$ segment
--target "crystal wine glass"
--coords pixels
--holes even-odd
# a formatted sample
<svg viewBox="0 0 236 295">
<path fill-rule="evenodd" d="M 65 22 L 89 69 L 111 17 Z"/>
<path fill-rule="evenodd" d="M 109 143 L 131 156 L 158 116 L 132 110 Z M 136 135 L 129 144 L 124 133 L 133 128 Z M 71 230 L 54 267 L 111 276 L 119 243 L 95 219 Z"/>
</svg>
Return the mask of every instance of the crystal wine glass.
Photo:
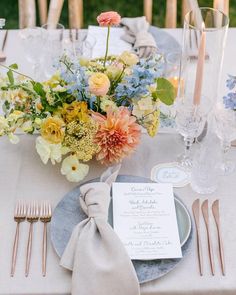
<svg viewBox="0 0 236 295">
<path fill-rule="evenodd" d="M 44 46 L 44 62 L 45 66 L 44 69 L 44 73 L 48 79 L 49 78 L 55 73 L 55 67 L 63 53 L 64 30 L 64 25 L 58 23 L 55 27 L 53 27 L 49 24 L 45 24 L 41 27 L 45 32 L 47 35 L 47 41 Z"/>
<path fill-rule="evenodd" d="M 222 159 L 221 170 L 223 175 L 228 175 L 232 173 L 235 169 L 235 163 L 227 158 L 227 154 L 231 147 L 231 142 L 236 139 L 236 113 L 235 111 L 230 109 L 226 109 L 222 106 L 218 105 L 215 110 L 214 115 L 216 131 L 217 136 L 218 136 L 221 141 L 222 155 Z"/>
<path fill-rule="evenodd" d="M 185 145 L 185 150 L 183 154 L 179 156 L 178 161 L 180 165 L 188 170 L 192 167 L 192 160 L 190 152 L 192 145 L 194 141 L 202 132 L 204 128 L 210 108 L 211 104 L 209 100 L 205 97 L 202 97 L 202 101 L 200 105 L 194 105 L 192 101 L 186 98 L 178 102 L 176 106 L 176 115 L 175 122 L 176 120 L 177 131 L 183 136 Z M 191 95 L 187 97 L 192 97 Z"/>
<path fill-rule="evenodd" d="M 27 60 L 32 64 L 33 64 L 33 75 L 36 80 L 40 79 L 41 77 L 41 63 L 43 55 L 43 51 L 45 44 L 46 39 L 47 37 L 43 29 L 39 27 L 34 27 L 32 28 L 26 28 L 20 31 L 20 35 L 24 49 L 24 52 Z"/>
</svg>

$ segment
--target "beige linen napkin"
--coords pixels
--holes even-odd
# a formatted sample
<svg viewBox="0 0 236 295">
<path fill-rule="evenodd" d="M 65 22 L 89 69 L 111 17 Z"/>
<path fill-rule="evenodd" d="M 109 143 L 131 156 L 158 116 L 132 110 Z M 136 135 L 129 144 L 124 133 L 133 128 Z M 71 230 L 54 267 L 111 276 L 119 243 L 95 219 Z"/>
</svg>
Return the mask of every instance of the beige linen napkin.
<svg viewBox="0 0 236 295">
<path fill-rule="evenodd" d="M 110 191 L 112 182 L 116 180 L 120 166 L 116 166 L 107 170 L 101 177 L 101 182 L 83 184 L 80 188 L 81 194 L 80 199 L 80 203 L 83 210 L 87 214 L 88 218 L 79 223 L 74 229 L 68 244 L 59 263 L 64 267 L 73 271 L 72 276 L 72 295 L 140 295 L 140 290 L 139 283 L 132 263 L 122 243 L 107 221 L 108 217 L 108 212 L 110 201 Z"/>
<path fill-rule="evenodd" d="M 138 52 L 140 58 L 146 58 L 150 56 L 156 52 L 157 48 L 156 43 L 152 35 L 148 31 L 149 27 L 149 23 L 146 21 L 146 17 L 144 15 L 143 17 L 129 18 L 122 18 L 121 23 L 125 27 L 126 31 L 126 34 L 122 36 L 122 39 L 134 45 L 134 50 L 135 48 Z"/>
</svg>

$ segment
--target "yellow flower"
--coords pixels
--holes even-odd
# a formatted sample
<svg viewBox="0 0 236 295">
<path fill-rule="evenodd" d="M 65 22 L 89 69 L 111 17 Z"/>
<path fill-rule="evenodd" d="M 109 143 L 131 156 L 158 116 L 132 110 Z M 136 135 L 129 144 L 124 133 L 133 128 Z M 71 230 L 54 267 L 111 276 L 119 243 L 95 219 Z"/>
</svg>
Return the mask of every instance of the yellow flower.
<svg viewBox="0 0 236 295">
<path fill-rule="evenodd" d="M 107 75 L 103 73 L 98 73 L 95 73 L 90 76 L 88 81 L 89 87 L 90 92 L 95 95 L 98 96 L 103 96 L 107 94 L 109 90 L 110 86 L 110 81 Z"/>
<path fill-rule="evenodd" d="M 69 148 L 72 152 L 76 153 L 77 158 L 84 161 L 88 161 L 92 159 L 93 155 L 97 153 L 98 149 L 98 145 L 94 143 L 94 137 L 97 131 L 97 125 L 95 121 L 90 118 L 88 122 L 78 121 L 73 121 L 68 124 L 67 123 L 66 134 L 64 140 L 64 145 Z"/>
<path fill-rule="evenodd" d="M 89 166 L 85 164 L 80 163 L 76 155 L 70 155 L 63 160 L 61 170 L 62 175 L 66 175 L 67 180 L 73 182 L 78 182 L 84 179 L 86 175 L 87 175 L 89 170 Z"/>
<path fill-rule="evenodd" d="M 49 90 L 47 93 L 46 91 L 46 96 L 47 102 L 50 104 L 48 105 L 53 105 L 54 103 L 55 98 L 54 97 Z"/>
<path fill-rule="evenodd" d="M 14 110 L 8 117 L 8 121 L 16 121 L 24 116 L 24 113 L 22 111 Z"/>
<path fill-rule="evenodd" d="M 133 107 L 132 114 L 137 117 L 139 123 L 147 130 L 148 134 L 152 137 L 156 135 L 159 125 L 159 120 L 160 112 L 157 108 L 159 103 L 155 101 L 154 102 L 150 96 L 147 96 L 142 98 L 138 101 L 134 103 Z"/>
<path fill-rule="evenodd" d="M 125 64 L 125 65 L 129 66 L 133 66 L 137 64 L 139 60 L 137 55 L 128 51 L 125 51 L 120 55 L 119 60 Z"/>
<path fill-rule="evenodd" d="M 47 87 L 48 85 L 50 88 L 54 88 L 57 87 L 57 84 L 58 86 L 61 80 L 60 73 L 57 71 L 50 79 L 44 82 L 43 81 L 43 85 Z"/>
<path fill-rule="evenodd" d="M 122 70 L 122 68 L 120 68 L 117 66 L 113 65 L 109 65 L 106 70 L 106 72 L 105 72 L 107 76 L 108 76 L 110 80 L 114 81 L 114 80 L 118 79 L 121 74 Z"/>
<path fill-rule="evenodd" d="M 81 102 L 75 101 L 70 104 L 66 104 L 66 103 L 63 104 L 63 108 L 59 111 L 62 117 L 66 123 L 73 122 L 71 121 L 77 120 L 87 122 L 89 118 L 88 111 L 87 103 L 84 101 L 79 101 Z"/>
<path fill-rule="evenodd" d="M 29 94 L 27 92 L 20 88 L 12 90 L 10 90 L 6 91 L 3 96 L 3 99 L 6 100 L 10 101 L 11 102 L 22 102 L 22 101 L 27 99 L 29 98 Z"/>
<path fill-rule="evenodd" d="M 147 129 L 148 134 L 152 137 L 154 137 L 156 134 L 158 130 L 160 121 L 159 116 L 160 118 L 160 112 L 158 109 L 151 114 L 148 115 L 144 120 L 143 126 Z"/>
<path fill-rule="evenodd" d="M 4 135 L 7 130 L 9 126 L 8 127 L 8 123 L 7 119 L 2 116 L 0 116 L 0 136 Z"/>
<path fill-rule="evenodd" d="M 100 107 L 102 111 L 107 112 L 108 109 L 111 108 L 114 110 L 118 108 L 114 101 L 111 100 L 106 97 L 105 97 L 101 99 L 101 102 Z"/>
<path fill-rule="evenodd" d="M 50 143 L 57 144 L 57 143 L 61 143 L 64 137 L 65 131 L 65 124 L 63 120 L 59 118 L 53 117 L 49 117 L 44 120 L 41 126 L 41 133 L 42 137 Z"/>
<path fill-rule="evenodd" d="M 29 120 L 25 122 L 21 125 L 21 129 L 25 132 L 32 132 L 33 130 L 33 126 L 32 121 Z"/>
</svg>

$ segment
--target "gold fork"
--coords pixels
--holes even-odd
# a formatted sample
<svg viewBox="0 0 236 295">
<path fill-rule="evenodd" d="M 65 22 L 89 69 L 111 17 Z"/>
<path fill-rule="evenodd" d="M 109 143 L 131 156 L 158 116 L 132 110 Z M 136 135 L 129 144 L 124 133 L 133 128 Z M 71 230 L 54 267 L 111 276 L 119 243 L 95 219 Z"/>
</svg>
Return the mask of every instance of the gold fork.
<svg viewBox="0 0 236 295">
<path fill-rule="evenodd" d="M 19 237 L 19 233 L 20 223 L 24 221 L 25 221 L 26 217 L 27 206 L 26 206 L 25 202 L 19 200 L 16 205 L 15 207 L 14 218 L 15 222 L 17 223 L 16 228 L 15 236 L 14 241 L 12 253 L 11 271 L 11 275 L 12 277 L 14 276 L 16 263 L 18 248 Z"/>
<path fill-rule="evenodd" d="M 40 219 L 40 221 L 44 223 L 43 237 L 42 248 L 42 275 L 45 276 L 46 276 L 46 269 L 47 251 L 47 223 L 51 221 L 52 211 L 50 203 L 48 201 L 44 201 L 41 206 Z"/>
<path fill-rule="evenodd" d="M 30 223 L 28 239 L 27 247 L 26 260 L 25 272 L 25 276 L 28 277 L 30 265 L 31 258 L 32 244 L 33 228 L 33 224 L 38 221 L 39 217 L 39 208 L 38 203 L 34 201 L 28 207 L 26 219 Z"/>
</svg>

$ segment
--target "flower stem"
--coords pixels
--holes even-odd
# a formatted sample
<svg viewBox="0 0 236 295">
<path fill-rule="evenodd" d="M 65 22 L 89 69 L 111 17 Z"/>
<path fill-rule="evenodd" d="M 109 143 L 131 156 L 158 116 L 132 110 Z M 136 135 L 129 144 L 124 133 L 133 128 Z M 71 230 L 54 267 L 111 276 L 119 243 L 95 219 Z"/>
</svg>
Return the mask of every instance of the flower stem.
<svg viewBox="0 0 236 295">
<path fill-rule="evenodd" d="M 0 66 L 13 72 L 17 74 L 25 77 L 33 81 L 35 80 L 33 79 L 29 76 L 24 74 L 9 67 L 2 64 L 0 64 Z"/>
<path fill-rule="evenodd" d="M 109 42 L 110 30 L 110 26 L 108 26 L 107 36 L 106 43 L 106 50 L 104 60 L 103 66 L 105 67 L 107 59 L 108 53 Z"/>
</svg>

